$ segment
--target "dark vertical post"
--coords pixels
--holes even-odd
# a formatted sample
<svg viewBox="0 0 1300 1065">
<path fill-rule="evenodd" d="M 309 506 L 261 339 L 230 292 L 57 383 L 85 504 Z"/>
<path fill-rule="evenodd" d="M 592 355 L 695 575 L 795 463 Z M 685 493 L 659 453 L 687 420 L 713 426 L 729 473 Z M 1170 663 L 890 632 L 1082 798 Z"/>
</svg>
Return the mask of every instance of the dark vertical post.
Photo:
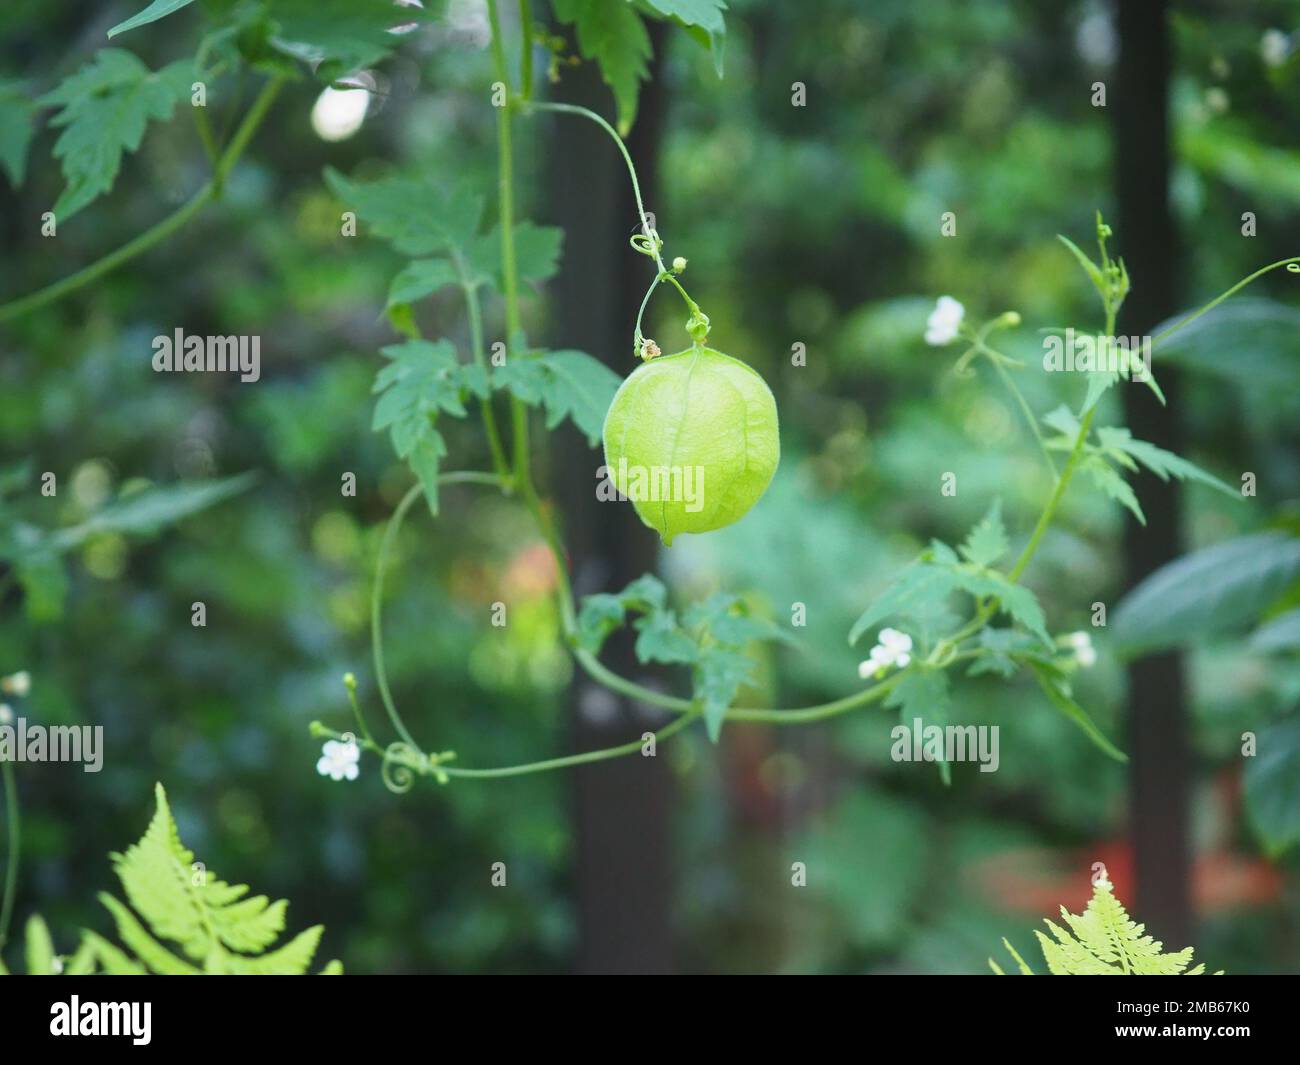
<svg viewBox="0 0 1300 1065">
<path fill-rule="evenodd" d="M 1179 286 L 1177 240 L 1169 205 L 1170 155 L 1168 112 L 1171 47 L 1165 0 L 1116 0 L 1120 46 L 1118 80 L 1108 101 L 1114 116 L 1118 246 L 1129 268 L 1134 288 L 1120 316 L 1121 335 L 1148 334 L 1156 323 L 1176 312 Z M 1184 667 L 1180 654 L 1150 656 L 1129 666 L 1130 821 L 1138 883 L 1133 911 L 1174 949 L 1188 944 L 1191 934 L 1189 827 L 1190 761 Z M 1149 523 L 1143 528 L 1127 515 L 1124 538 L 1128 588 L 1180 553 L 1180 494 L 1177 483 L 1144 476 L 1137 491 Z M 1157 355 L 1153 364 L 1170 406 L 1162 406 L 1144 385 L 1122 385 L 1126 421 L 1136 436 L 1177 452 L 1182 450 L 1177 374 L 1161 366 Z"/>
<path fill-rule="evenodd" d="M 637 756 L 583 767 L 574 774 L 575 869 L 579 932 L 578 969 L 584 972 L 667 972 L 671 967 L 670 788 L 662 754 L 653 758 Z M 552 283 L 553 344 L 589 351 L 624 376 L 639 365 L 633 357 L 632 336 L 637 307 L 653 274 L 651 262 L 628 246 L 639 220 L 625 164 L 606 131 L 578 116 L 539 116 L 549 167 L 548 223 L 562 226 L 566 236 L 561 275 Z M 561 504 L 577 594 L 618 589 L 655 565 L 657 538 L 638 521 L 630 504 L 596 501 L 596 471 L 604 458 L 570 434 L 560 441 L 551 480 Z M 573 686 L 572 736 L 575 750 L 623 743 L 662 723 L 660 718 L 578 675 Z M 656 59 L 627 145 L 637 165 L 648 211 L 656 208 L 656 170 L 663 104 Z M 611 97 L 590 63 L 578 70 L 566 70 L 554 97 L 608 114 Z M 637 673 L 629 641 L 613 640 L 604 656 L 620 673 Z M 656 58 L 664 45 L 661 25 L 650 25 Z"/>
</svg>

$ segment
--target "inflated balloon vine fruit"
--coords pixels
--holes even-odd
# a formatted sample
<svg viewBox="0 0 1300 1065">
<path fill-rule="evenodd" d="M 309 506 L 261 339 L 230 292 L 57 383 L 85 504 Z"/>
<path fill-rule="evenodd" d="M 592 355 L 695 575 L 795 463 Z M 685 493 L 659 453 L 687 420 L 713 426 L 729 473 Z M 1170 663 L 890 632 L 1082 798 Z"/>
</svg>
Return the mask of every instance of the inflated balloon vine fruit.
<svg viewBox="0 0 1300 1065">
<path fill-rule="evenodd" d="M 699 343 L 683 352 L 651 358 L 629 376 L 616 393 L 606 416 L 603 432 L 606 466 L 620 497 L 630 499 L 643 522 L 657 531 L 666 546 L 680 533 L 703 533 L 727 526 L 744 516 L 765 492 L 778 466 L 780 451 L 777 408 L 771 391 L 753 367 Z"/>
</svg>

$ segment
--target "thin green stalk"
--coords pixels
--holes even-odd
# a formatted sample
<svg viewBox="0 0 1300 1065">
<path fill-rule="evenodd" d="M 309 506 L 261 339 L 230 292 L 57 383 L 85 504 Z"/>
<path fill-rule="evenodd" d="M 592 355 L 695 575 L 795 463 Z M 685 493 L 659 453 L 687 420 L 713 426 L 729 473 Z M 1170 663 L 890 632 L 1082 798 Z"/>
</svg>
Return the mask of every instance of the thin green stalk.
<svg viewBox="0 0 1300 1065">
<path fill-rule="evenodd" d="M 533 23 L 531 7 L 531 0 L 519 0 L 519 17 L 522 40 L 521 61 L 521 76 L 520 95 L 525 102 L 531 98 L 533 79 Z"/>
<path fill-rule="evenodd" d="M 0 306 L 0 322 L 9 321 L 56 301 L 82 288 L 142 254 L 165 240 L 189 222 L 201 209 L 218 196 L 225 180 L 263 120 L 283 82 L 283 78 L 276 78 L 266 84 L 216 165 L 211 179 L 195 193 L 193 197 L 174 212 L 124 245 L 83 269 L 33 293 Z"/>
<path fill-rule="evenodd" d="M 1006 370 L 998 354 L 981 342 L 978 346 L 990 355 L 989 359 L 1004 384 L 1014 397 L 1046 463 L 1054 481 L 1058 480 L 1059 474 L 1039 428 L 1038 422 L 1023 395 L 1011 376 Z"/>
<path fill-rule="evenodd" d="M 11 761 L 0 761 L 0 774 L 3 778 L 6 812 L 7 859 L 2 901 L 0 905 L 0 951 L 7 941 L 16 890 L 21 844 L 21 822 L 15 776 Z"/>
<path fill-rule="evenodd" d="M 409 489 L 388 521 L 377 555 L 375 577 L 372 585 L 371 614 L 372 655 L 377 686 L 389 720 L 400 737 L 416 751 L 422 751 L 407 728 L 393 701 L 388 683 L 383 650 L 382 617 L 382 600 L 387 561 L 397 534 L 409 510 L 422 493 L 422 486 L 418 483 Z M 498 475 L 473 471 L 453 471 L 438 475 L 438 484 L 467 483 L 502 485 L 502 480 Z"/>
<path fill-rule="evenodd" d="M 461 258 L 457 254 L 456 261 L 465 298 L 470 327 L 472 355 L 476 364 L 487 374 L 488 368 L 484 347 L 483 319 L 477 286 L 467 278 Z M 510 465 L 505 454 L 490 397 L 480 399 L 480 409 L 495 471 L 501 478 L 510 479 Z"/>
<path fill-rule="evenodd" d="M 512 349 L 521 327 L 514 233 L 513 183 L 513 155 L 511 133 L 511 107 L 508 99 L 507 104 L 498 109 L 497 124 L 498 156 L 498 212 L 501 237 L 502 265 L 506 326 L 506 358 L 512 358 L 516 354 Z M 516 485 L 522 490 L 531 483 L 530 452 L 528 437 L 528 416 L 526 406 L 513 394 L 510 399 L 513 446 L 513 468 Z M 497 0 L 486 0 L 491 30 L 491 48 L 497 79 L 509 90 L 509 79 Z"/>
<path fill-rule="evenodd" d="M 1285 265 L 1289 272 L 1300 273 L 1300 255 L 1275 262 L 1256 271 L 1231 287 L 1214 299 L 1190 315 L 1164 330 L 1151 339 L 1151 349 L 1162 341 L 1190 324 L 1260 277 Z M 1106 334 L 1110 336 L 1113 332 L 1113 324 Z"/>
</svg>

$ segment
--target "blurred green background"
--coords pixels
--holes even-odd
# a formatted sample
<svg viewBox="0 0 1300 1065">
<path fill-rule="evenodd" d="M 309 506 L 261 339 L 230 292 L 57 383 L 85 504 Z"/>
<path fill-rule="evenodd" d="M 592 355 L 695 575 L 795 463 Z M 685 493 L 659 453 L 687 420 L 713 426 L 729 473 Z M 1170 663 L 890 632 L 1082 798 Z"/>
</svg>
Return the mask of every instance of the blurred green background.
<svg viewBox="0 0 1300 1065">
<path fill-rule="evenodd" d="M 323 167 L 364 175 L 385 162 L 494 189 L 495 161 L 483 4 L 448 0 L 391 61 L 361 130 L 339 143 L 321 139 L 310 122 L 320 83 L 291 83 L 218 204 L 159 249 L 71 298 L 0 328 L 0 527 L 73 528 L 126 492 L 258 471 L 254 486 L 146 537 L 97 531 L 67 555 L 58 573 L 22 581 L 0 561 L 0 674 L 30 670 L 33 691 L 13 708 L 35 722 L 103 724 L 107 751 L 101 774 L 62 764 L 17 766 L 25 835 L 17 920 L 39 908 L 67 951 L 78 927 L 109 927 L 93 896 L 112 884 L 107 856 L 144 831 L 155 779 L 165 783 L 185 841 L 221 876 L 290 902 L 289 926 L 327 925 L 321 952 L 357 972 L 568 972 L 599 952 L 583 914 L 601 858 L 579 861 L 573 773 L 387 792 L 371 759 L 355 784 L 321 778 L 308 722 L 350 726 L 341 675 L 355 670 L 373 722 L 379 710 L 369 659 L 368 593 L 382 524 L 412 479 L 369 423 L 379 348 L 397 337 L 381 312 L 398 258 L 377 240 L 342 240 Z M 1026 321 L 1002 347 L 1031 364 L 1022 384 L 1037 411 L 1081 398 L 1077 379 L 1038 373 L 1041 326 L 1099 327 L 1094 295 L 1055 233 L 1090 247 L 1096 209 L 1114 218 L 1111 117 L 1089 102 L 1092 82 L 1111 80 L 1119 48 L 1106 4 L 936 0 L 731 0 L 724 77 L 683 33 L 656 38 L 656 213 L 670 253 L 689 258 L 689 285 L 714 322 L 713 342 L 763 371 L 781 407 L 783 463 L 768 496 L 737 526 L 663 550 L 657 566 L 684 602 L 725 587 L 787 622 L 792 602 L 809 605 L 799 649 L 773 651 L 751 705 L 799 706 L 854 691 L 862 652 L 843 638 L 856 615 L 932 536 L 955 542 L 998 496 L 1017 545 L 1051 488 L 1014 405 L 991 374 L 950 375 L 958 349 L 927 348 L 920 336 L 937 295 L 956 296 L 976 321 L 1016 308 Z M 1132 894 L 1126 769 L 1105 759 L 1027 681 L 962 680 L 956 720 L 1002 726 L 999 772 L 958 765 L 949 789 L 926 767 L 889 761 L 890 712 L 876 708 L 807 730 L 730 726 L 715 750 L 698 729 L 665 745 L 669 967 L 683 971 L 980 972 L 1004 934 L 1027 953 L 1038 918 L 1087 899 L 1092 862 L 1105 861 L 1124 900 Z M 385 601 L 388 662 L 397 700 L 421 742 L 475 765 L 517 763 L 572 749 L 571 662 L 560 643 L 545 554 L 525 511 L 483 488 L 453 487 L 435 525 L 417 508 L 403 532 Z M 1173 4 L 1171 198 L 1181 235 L 1182 306 L 1195 307 L 1261 265 L 1300 251 L 1300 22 L 1293 2 Z M 1294 846 L 1268 848 L 1243 808 L 1240 736 L 1294 715 L 1300 684 L 1295 652 L 1263 652 L 1231 632 L 1191 648 L 1192 849 L 1197 958 L 1233 972 L 1300 969 L 1300 887 Z M 1193 459 L 1231 483 L 1255 470 L 1259 495 L 1242 506 L 1195 485 L 1185 492 L 1184 542 L 1191 549 L 1268 527 L 1298 530 L 1300 341 L 1293 326 L 1262 333 L 1247 314 L 1232 332 L 1189 346 L 1178 415 Z M 44 239 L 38 221 L 62 188 L 49 128 L 39 133 L 21 190 L 0 179 L 0 299 L 10 299 L 72 272 L 155 222 L 203 181 L 206 164 L 190 121 L 153 127 L 111 194 Z M 1088 627 L 1091 602 L 1117 602 L 1124 582 L 1120 508 L 1079 484 L 1027 575 L 1056 632 Z M 0 74 L 46 91 L 105 44 L 104 31 L 140 5 L 17 2 L 0 14 Z M 151 338 L 181 326 L 190 334 L 260 334 L 264 373 L 259 383 L 150 372 Z M 528 218 L 554 223 L 544 177 L 557 119 L 519 119 L 518 187 Z M 1098 665 L 1081 675 L 1077 694 L 1110 736 L 1124 737 L 1124 666 L 1100 629 Z M 199 7 L 119 41 L 155 68 L 194 47 Z M 563 271 L 586 243 L 601 242 L 644 284 L 649 272 L 626 244 L 635 216 L 608 230 L 568 235 Z M 419 310 L 426 334 L 468 343 L 460 299 L 447 293 Z M 448 423 L 449 468 L 484 468 L 490 460 L 472 423 Z M 1279 271 L 1250 290 L 1255 308 L 1296 303 L 1296 278 Z M 672 351 L 683 316 L 666 293 L 653 304 L 651 334 Z M 594 483 L 591 465 L 543 460 L 543 485 Z M 544 293 L 527 306 L 531 331 L 562 325 Z M 958 472 L 958 497 L 938 496 L 938 470 Z M 509 626 L 486 623 L 497 600 L 512 604 Z M 1280 802 L 1300 837 L 1300 792 Z M 808 863 L 809 887 L 789 887 L 794 861 Z M 41 472 L 59 475 L 57 497 L 38 494 Z M 508 888 L 489 885 L 494 861 L 508 864 Z M 957 236 L 940 237 L 939 215 L 956 211 Z M 806 83 L 809 107 L 790 107 L 793 82 Z M 190 626 L 192 602 L 207 604 L 207 627 Z M 630 371 L 624 348 L 593 353 Z M 357 498 L 340 495 L 343 473 L 357 474 Z M 1255 212 L 1258 236 L 1242 236 L 1242 212 Z M 792 344 L 806 344 L 807 366 L 791 366 Z"/>
</svg>

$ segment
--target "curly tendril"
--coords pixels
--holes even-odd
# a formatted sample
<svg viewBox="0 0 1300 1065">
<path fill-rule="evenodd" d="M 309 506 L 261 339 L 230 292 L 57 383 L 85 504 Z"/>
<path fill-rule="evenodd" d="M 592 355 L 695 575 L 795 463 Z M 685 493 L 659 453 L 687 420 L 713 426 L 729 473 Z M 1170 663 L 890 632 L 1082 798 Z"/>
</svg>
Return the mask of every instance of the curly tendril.
<svg viewBox="0 0 1300 1065">
<path fill-rule="evenodd" d="M 425 760 L 423 756 L 409 744 L 402 741 L 395 741 L 385 748 L 382 756 L 381 775 L 384 784 L 392 793 L 399 794 L 407 792 L 413 787 L 416 772 L 409 763 L 413 760 L 422 765 Z"/>
</svg>

